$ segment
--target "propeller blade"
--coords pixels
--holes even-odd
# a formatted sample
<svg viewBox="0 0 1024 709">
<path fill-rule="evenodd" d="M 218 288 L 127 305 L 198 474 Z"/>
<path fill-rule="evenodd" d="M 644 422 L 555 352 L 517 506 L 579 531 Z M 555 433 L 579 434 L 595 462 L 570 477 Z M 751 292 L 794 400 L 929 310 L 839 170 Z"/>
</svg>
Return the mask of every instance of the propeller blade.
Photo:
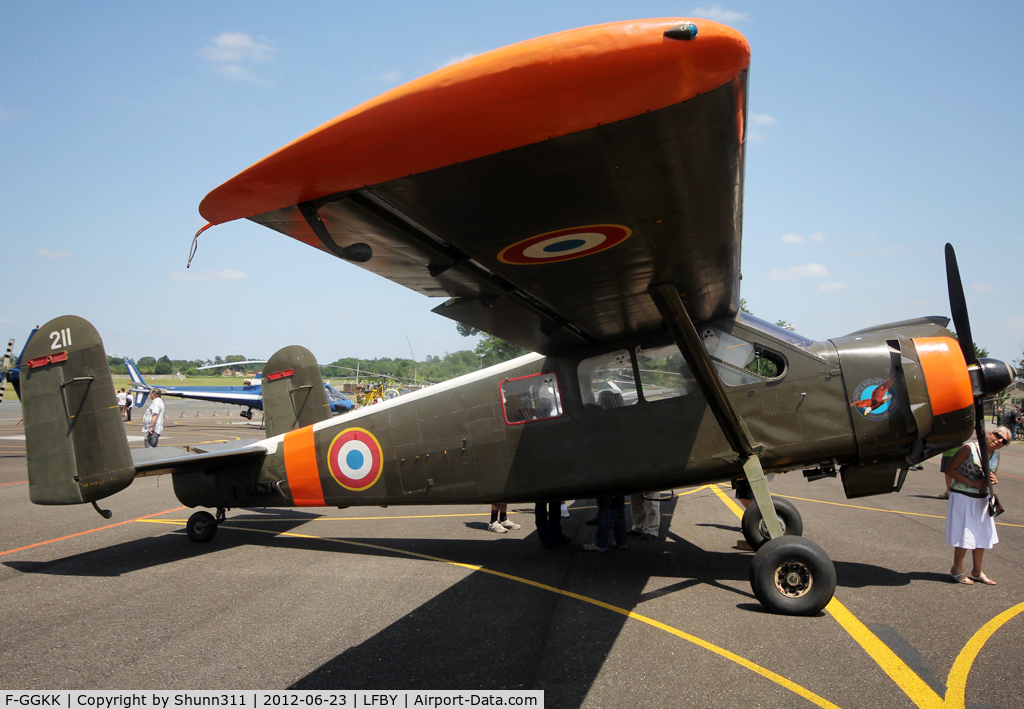
<svg viewBox="0 0 1024 709">
<path fill-rule="evenodd" d="M 974 348 L 968 312 L 961 279 L 954 250 L 951 244 L 947 243 L 945 249 L 947 284 L 952 318 L 959 343 L 967 365 L 977 364 L 977 358 Z"/>
<path fill-rule="evenodd" d="M 955 253 L 951 244 L 947 243 L 945 247 L 946 271 L 951 313 L 959 344 L 967 365 L 978 365 L 978 360 L 974 348 L 967 306 Z M 978 440 L 981 465 L 986 483 L 988 483 L 990 470 L 983 404 L 984 390 L 975 397 L 975 434 Z M 992 489 L 990 484 L 987 489 L 991 497 Z"/>
</svg>

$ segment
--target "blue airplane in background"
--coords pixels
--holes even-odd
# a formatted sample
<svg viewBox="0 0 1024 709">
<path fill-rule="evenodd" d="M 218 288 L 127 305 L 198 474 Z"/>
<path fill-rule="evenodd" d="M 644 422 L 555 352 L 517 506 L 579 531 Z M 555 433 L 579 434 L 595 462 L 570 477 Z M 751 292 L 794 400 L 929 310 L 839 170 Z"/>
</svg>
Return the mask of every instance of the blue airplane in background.
<svg viewBox="0 0 1024 709">
<path fill-rule="evenodd" d="M 20 398 L 20 368 L 25 350 L 34 335 L 35 335 L 39 328 L 37 327 L 31 331 L 22 350 L 17 360 L 12 360 L 12 355 L 15 342 L 14 338 L 10 338 L 7 349 L 0 364 L 0 402 L 3 401 L 6 384 L 9 382 L 15 390 L 16 395 Z"/>
<path fill-rule="evenodd" d="M 142 408 L 152 388 L 159 388 L 164 395 L 168 396 L 236 405 L 247 407 L 240 415 L 251 420 L 254 409 L 263 410 L 261 378 L 258 374 L 248 383 L 242 386 L 151 386 L 146 383 L 134 362 L 126 356 L 123 360 L 127 368 L 132 385 L 131 390 L 134 394 L 134 406 Z M 354 408 L 355 404 L 339 391 L 328 383 L 324 383 L 329 404 L 333 415 L 345 413 Z"/>
</svg>

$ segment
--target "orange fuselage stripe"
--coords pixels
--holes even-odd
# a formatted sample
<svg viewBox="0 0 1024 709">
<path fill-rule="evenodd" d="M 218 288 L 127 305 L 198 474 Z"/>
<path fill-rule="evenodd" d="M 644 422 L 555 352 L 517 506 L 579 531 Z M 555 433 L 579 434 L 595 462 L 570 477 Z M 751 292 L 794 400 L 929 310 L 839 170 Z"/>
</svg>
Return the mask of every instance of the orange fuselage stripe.
<svg viewBox="0 0 1024 709">
<path fill-rule="evenodd" d="M 286 433 L 283 443 L 286 472 L 289 486 L 295 505 L 300 507 L 325 506 L 325 501 L 317 464 L 313 430 L 311 426 Z"/>
<path fill-rule="evenodd" d="M 918 353 L 928 392 L 933 415 L 940 415 L 973 406 L 974 402 L 972 388 L 965 360 L 959 345 L 954 339 L 943 337 L 934 338 L 914 338 L 913 341 Z"/>
<path fill-rule="evenodd" d="M 214 225 L 297 204 L 316 198 L 387 181 L 559 137 L 680 103 L 730 83 L 749 66 L 750 46 L 743 34 L 714 21 L 695 19 L 699 32 L 692 41 L 666 38 L 663 33 L 686 19 L 663 18 L 609 23 L 556 33 L 486 52 L 420 77 L 350 110 L 293 141 L 210 192 L 200 205 L 200 213 Z"/>
</svg>

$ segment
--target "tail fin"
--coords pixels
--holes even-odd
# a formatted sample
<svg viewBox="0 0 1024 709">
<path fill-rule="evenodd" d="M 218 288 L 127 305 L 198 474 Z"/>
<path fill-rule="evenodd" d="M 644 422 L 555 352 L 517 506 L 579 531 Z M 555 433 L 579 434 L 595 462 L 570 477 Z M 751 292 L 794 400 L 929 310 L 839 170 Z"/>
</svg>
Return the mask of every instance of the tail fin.
<svg viewBox="0 0 1024 709">
<path fill-rule="evenodd" d="M 101 338 L 90 322 L 76 316 L 61 316 L 41 327 L 43 334 L 28 343 L 22 357 L 22 403 L 25 426 L 30 498 L 34 504 L 59 505 L 94 502 L 126 488 L 134 478 L 134 468 Z"/>
<path fill-rule="evenodd" d="M 269 437 L 307 426 L 332 417 L 318 363 L 310 351 L 302 346 L 289 346 L 280 350 L 269 359 L 264 367 L 262 390 L 265 428 Z"/>
<path fill-rule="evenodd" d="M 125 357 L 123 361 L 127 369 L 132 386 L 131 389 L 131 395 L 134 400 L 134 406 L 139 409 L 144 405 L 151 388 L 144 380 L 135 363 L 131 358 Z"/>
</svg>

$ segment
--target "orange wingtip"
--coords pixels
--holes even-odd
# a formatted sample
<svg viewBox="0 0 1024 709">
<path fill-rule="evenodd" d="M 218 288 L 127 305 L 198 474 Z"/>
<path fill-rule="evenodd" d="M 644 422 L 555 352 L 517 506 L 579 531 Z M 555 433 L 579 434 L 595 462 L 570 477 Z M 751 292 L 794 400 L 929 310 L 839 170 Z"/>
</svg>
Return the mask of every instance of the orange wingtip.
<svg viewBox="0 0 1024 709">
<path fill-rule="evenodd" d="M 939 415 L 963 409 L 974 405 L 973 393 L 967 366 L 958 342 L 952 338 L 939 337 L 935 338 L 913 338 L 916 347 L 927 388 L 933 415 Z"/>
<path fill-rule="evenodd" d="M 558 137 L 679 103 L 729 83 L 749 66 L 750 48 L 743 34 L 709 19 L 663 18 L 602 24 L 561 32 L 496 49 L 423 76 L 352 109 L 281 148 L 210 192 L 199 206 L 201 215 L 216 225 L 319 198 Z M 671 39 L 663 33 L 683 22 L 693 22 L 699 30 L 691 40 Z"/>
</svg>

